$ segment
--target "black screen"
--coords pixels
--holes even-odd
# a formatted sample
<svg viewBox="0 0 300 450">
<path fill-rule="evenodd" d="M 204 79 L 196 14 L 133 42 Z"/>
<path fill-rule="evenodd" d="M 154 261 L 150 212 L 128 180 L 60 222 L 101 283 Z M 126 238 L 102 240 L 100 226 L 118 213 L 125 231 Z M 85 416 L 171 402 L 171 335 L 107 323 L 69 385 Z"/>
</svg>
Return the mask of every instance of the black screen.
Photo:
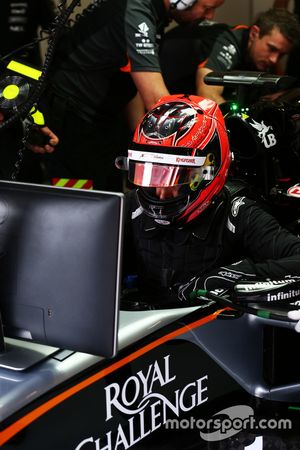
<svg viewBox="0 0 300 450">
<path fill-rule="evenodd" d="M 52 187 L 0 181 L 0 307 L 5 336 L 25 338 L 37 343 L 103 356 L 113 356 L 116 352 L 118 312 L 119 308 L 120 268 L 123 220 L 123 194 Z"/>
</svg>

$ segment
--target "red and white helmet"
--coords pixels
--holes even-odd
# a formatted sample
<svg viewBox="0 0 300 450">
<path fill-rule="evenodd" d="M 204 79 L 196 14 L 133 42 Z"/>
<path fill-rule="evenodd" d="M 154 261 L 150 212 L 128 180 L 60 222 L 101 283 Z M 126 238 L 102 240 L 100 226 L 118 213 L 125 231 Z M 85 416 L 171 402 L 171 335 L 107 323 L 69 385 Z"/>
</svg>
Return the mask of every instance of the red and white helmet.
<svg viewBox="0 0 300 450">
<path fill-rule="evenodd" d="M 172 95 L 161 98 L 151 111 L 146 114 L 137 127 L 128 154 L 127 164 L 128 170 L 128 177 L 131 183 L 141 188 L 137 190 L 138 199 L 146 214 L 158 220 L 169 221 L 174 219 L 183 223 L 187 223 L 194 219 L 207 208 L 214 198 L 222 189 L 226 180 L 231 158 L 227 134 L 222 114 L 218 106 L 214 101 L 196 96 Z M 161 201 L 156 194 L 156 188 L 163 188 L 177 186 L 178 195 Z"/>
</svg>

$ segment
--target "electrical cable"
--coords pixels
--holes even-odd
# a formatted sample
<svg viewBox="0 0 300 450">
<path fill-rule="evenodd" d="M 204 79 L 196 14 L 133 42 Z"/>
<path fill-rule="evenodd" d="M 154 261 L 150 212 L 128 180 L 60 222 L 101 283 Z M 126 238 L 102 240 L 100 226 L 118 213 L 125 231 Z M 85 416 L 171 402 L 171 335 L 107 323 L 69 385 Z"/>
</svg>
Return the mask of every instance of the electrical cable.
<svg viewBox="0 0 300 450">
<path fill-rule="evenodd" d="M 41 75 L 37 82 L 32 94 L 28 100 L 12 115 L 0 125 L 0 132 L 10 126 L 18 120 L 26 117 L 34 104 L 39 100 L 40 96 L 45 88 L 50 66 L 53 59 L 56 46 L 64 29 L 66 22 L 76 6 L 80 3 L 80 0 L 73 0 L 67 8 L 64 0 L 59 6 L 61 13 L 54 20 L 55 25 L 54 28 L 50 34 L 48 48 L 46 53 Z"/>
</svg>

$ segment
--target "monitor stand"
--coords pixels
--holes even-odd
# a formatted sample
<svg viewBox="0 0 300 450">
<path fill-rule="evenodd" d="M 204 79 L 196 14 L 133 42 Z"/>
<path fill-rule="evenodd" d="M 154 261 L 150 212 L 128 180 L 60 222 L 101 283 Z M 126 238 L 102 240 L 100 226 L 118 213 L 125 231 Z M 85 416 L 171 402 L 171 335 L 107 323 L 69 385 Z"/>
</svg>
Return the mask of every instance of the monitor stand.
<svg viewBox="0 0 300 450">
<path fill-rule="evenodd" d="M 4 337 L 2 322 L 0 316 L 0 368 L 17 371 L 22 371 L 27 369 L 60 350 L 57 348 L 33 343 L 21 340 L 13 339 Z"/>
</svg>

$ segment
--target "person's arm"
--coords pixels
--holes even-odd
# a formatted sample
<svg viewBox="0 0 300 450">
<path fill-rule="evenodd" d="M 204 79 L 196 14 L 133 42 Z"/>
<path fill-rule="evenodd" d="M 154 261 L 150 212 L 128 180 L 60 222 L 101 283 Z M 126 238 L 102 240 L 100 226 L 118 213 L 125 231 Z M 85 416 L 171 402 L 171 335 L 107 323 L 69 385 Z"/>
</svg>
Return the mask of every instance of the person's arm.
<svg viewBox="0 0 300 450">
<path fill-rule="evenodd" d="M 136 95 L 132 100 L 130 100 L 126 106 L 125 111 L 126 116 L 128 125 L 130 132 L 134 132 L 140 120 L 144 115 L 145 113 L 145 109 L 143 101 L 138 91 Z"/>
<path fill-rule="evenodd" d="M 300 276 L 300 240 L 298 236 L 294 235 L 285 228 L 280 225 L 276 219 L 263 209 L 256 202 L 243 197 L 238 197 L 233 200 L 231 212 L 229 220 L 235 227 L 235 234 L 245 257 L 244 262 L 241 262 L 241 266 L 253 273 L 260 278 L 280 278 L 286 275 L 295 275 Z"/>
<path fill-rule="evenodd" d="M 157 72 L 132 72 L 131 75 L 134 82 L 144 103 L 146 110 L 151 109 L 156 102 L 162 97 L 170 94 L 165 84 L 161 73 Z"/>
<path fill-rule="evenodd" d="M 196 80 L 196 93 L 201 96 L 212 99 L 218 104 L 224 103 L 225 99 L 223 95 L 224 91 L 224 86 L 219 85 L 209 85 L 205 83 L 204 78 L 209 72 L 223 72 L 232 70 L 241 65 L 242 55 L 242 36 L 243 30 L 249 27 L 242 25 L 236 30 L 229 28 L 222 31 L 222 29 L 216 28 L 215 37 L 211 36 L 210 40 L 213 40 L 213 44 L 209 48 L 206 59 L 199 64 L 195 76 Z"/>
<path fill-rule="evenodd" d="M 46 126 L 42 126 L 35 129 L 35 131 L 41 135 L 42 138 L 43 136 L 47 138 L 47 143 L 43 145 L 43 146 L 39 144 L 27 143 L 27 147 L 33 152 L 42 154 L 47 153 L 52 153 L 55 149 L 59 142 L 59 138 Z M 5 120 L 5 116 L 1 110 L 0 113 L 0 126 Z"/>
<path fill-rule="evenodd" d="M 239 248 L 243 258 L 236 262 L 225 264 L 212 270 L 208 273 L 200 276 L 196 276 L 179 286 L 178 295 L 179 300 L 187 300 L 193 296 L 195 291 L 203 289 L 212 291 L 229 292 L 239 280 L 254 280 L 281 279 L 287 276 L 300 276 L 300 239 L 285 229 L 271 216 L 259 207 L 254 202 L 243 197 L 238 197 L 233 200 L 230 216 L 228 222 L 232 225 L 224 234 L 224 239 L 230 239 L 232 232 L 234 236 L 234 247 Z"/>
<path fill-rule="evenodd" d="M 151 109 L 156 102 L 163 96 L 169 94 L 162 76 L 161 71 L 158 54 L 159 50 L 159 44 L 157 36 L 163 34 L 163 17 L 157 17 L 150 2 L 138 0 L 133 0 L 128 3 L 125 16 L 125 35 L 127 46 L 127 53 L 130 64 L 130 73 L 142 100 L 143 100 L 146 110 Z"/>
<path fill-rule="evenodd" d="M 224 88 L 225 87 L 221 86 L 209 85 L 205 83 L 204 78 L 208 73 L 212 72 L 212 70 L 208 68 L 204 67 L 198 67 L 196 74 L 196 94 L 200 96 L 214 100 L 217 104 L 222 104 L 225 100 L 223 96 L 222 96 Z"/>
</svg>

